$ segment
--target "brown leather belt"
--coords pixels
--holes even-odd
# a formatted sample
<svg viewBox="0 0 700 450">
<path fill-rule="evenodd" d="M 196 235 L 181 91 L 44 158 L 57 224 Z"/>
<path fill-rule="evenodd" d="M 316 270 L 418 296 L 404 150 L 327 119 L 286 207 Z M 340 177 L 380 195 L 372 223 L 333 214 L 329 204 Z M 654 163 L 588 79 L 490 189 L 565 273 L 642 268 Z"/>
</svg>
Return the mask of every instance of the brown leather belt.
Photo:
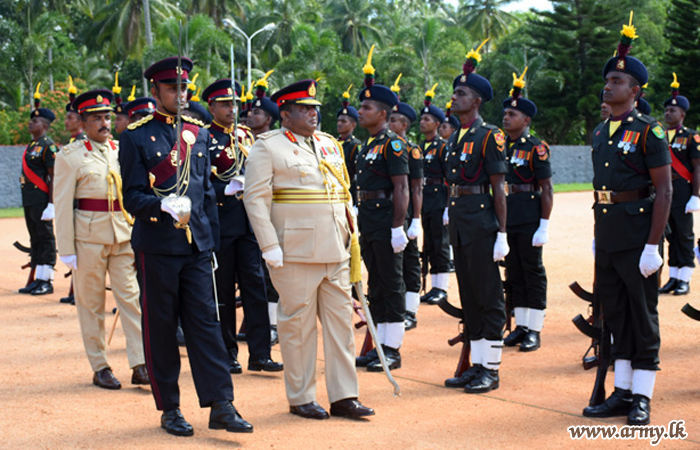
<svg viewBox="0 0 700 450">
<path fill-rule="evenodd" d="M 471 195 L 488 193 L 489 189 L 488 185 L 454 185 L 450 187 L 450 197 L 458 197 L 467 195 Z"/>
<path fill-rule="evenodd" d="M 358 190 L 356 196 L 359 202 L 371 200 L 388 198 L 391 199 L 393 192 L 390 190 Z"/>
<path fill-rule="evenodd" d="M 641 189 L 635 190 L 621 191 L 599 190 L 594 191 L 594 199 L 597 204 L 612 204 L 629 202 L 641 200 L 649 197 L 653 191 L 649 186 Z"/>
<path fill-rule="evenodd" d="M 672 171 L 672 173 L 671 177 L 672 181 L 678 180 L 683 178 L 682 177 L 676 173 Z"/>
<path fill-rule="evenodd" d="M 444 178 L 426 178 L 428 177 L 424 178 L 424 185 L 438 185 L 446 183 Z"/>
<path fill-rule="evenodd" d="M 506 183 L 506 194 L 513 194 L 525 192 L 534 192 L 540 190 L 534 184 L 530 183 L 524 183 L 514 184 Z"/>
<path fill-rule="evenodd" d="M 83 198 L 78 200 L 78 210 L 97 212 L 122 211 L 118 200 L 112 201 L 112 206 L 110 210 L 110 205 L 108 200 L 104 199 L 91 199 Z"/>
</svg>

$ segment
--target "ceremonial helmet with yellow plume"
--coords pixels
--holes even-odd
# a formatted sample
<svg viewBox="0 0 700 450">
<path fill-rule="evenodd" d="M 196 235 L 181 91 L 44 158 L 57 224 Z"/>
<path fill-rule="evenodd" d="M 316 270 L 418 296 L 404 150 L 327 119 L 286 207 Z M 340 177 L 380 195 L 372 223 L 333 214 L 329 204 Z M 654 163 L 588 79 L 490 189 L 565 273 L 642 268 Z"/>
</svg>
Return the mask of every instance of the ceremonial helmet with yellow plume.
<svg viewBox="0 0 700 450">
<path fill-rule="evenodd" d="M 633 42 L 638 36 L 636 33 L 636 28 L 632 25 L 633 11 L 630 11 L 629 25 L 623 25 L 621 36 L 616 55 L 608 60 L 603 69 L 603 78 L 605 81 L 607 74 L 611 71 L 621 72 L 628 74 L 638 81 L 640 85 L 645 85 L 648 81 L 648 72 L 644 64 L 638 59 L 628 55 Z"/>
<path fill-rule="evenodd" d="M 375 46 L 373 44 L 368 55 L 367 61 L 363 68 L 363 72 L 365 75 L 364 83 L 365 87 L 360 92 L 358 97 L 360 102 L 364 100 L 373 100 L 387 105 L 393 108 L 395 106 L 400 102 L 396 94 L 388 87 L 383 85 L 375 84 L 375 69 L 372 65 L 372 57 Z"/>
<path fill-rule="evenodd" d="M 477 49 L 469 51 L 466 56 L 466 60 L 462 67 L 463 73 L 455 78 L 453 82 L 453 90 L 459 86 L 464 86 L 470 88 L 480 96 L 483 102 L 491 100 L 493 96 L 493 91 L 490 82 L 485 78 L 475 73 L 476 70 L 481 61 L 482 57 L 479 53 L 481 49 L 489 39 L 485 39 Z"/>
<path fill-rule="evenodd" d="M 350 91 L 354 84 L 350 84 L 348 88 L 342 95 L 342 108 L 337 111 L 336 117 L 339 117 L 341 115 L 345 115 L 349 117 L 356 123 L 359 121 L 359 117 L 358 112 L 356 108 L 350 105 L 349 101 L 350 97 Z"/>
<path fill-rule="evenodd" d="M 534 102 L 528 99 L 522 97 L 522 91 L 525 86 L 525 77 L 528 67 L 525 67 L 525 69 L 519 78 L 514 72 L 513 75 L 513 88 L 510 92 L 510 97 L 509 97 L 503 101 L 503 108 L 506 109 L 508 108 L 517 110 L 530 117 L 534 117 L 537 112 L 537 108 Z"/>
<path fill-rule="evenodd" d="M 676 73 L 673 73 L 673 82 L 669 85 L 672 89 L 672 96 L 664 102 L 664 107 L 671 106 L 675 106 L 679 107 L 685 111 L 687 111 L 690 106 L 689 101 L 686 97 L 679 94 L 680 83 L 678 82 Z"/>
<path fill-rule="evenodd" d="M 421 116 L 427 114 L 434 117 L 436 119 L 441 123 L 445 120 L 445 115 L 440 108 L 432 104 L 433 99 L 436 93 L 435 91 L 439 83 L 435 83 L 432 88 L 426 91 L 425 96 L 424 102 L 424 106 L 421 111 Z"/>
<path fill-rule="evenodd" d="M 269 91 L 269 85 L 268 78 L 274 71 L 274 69 L 267 72 L 264 77 L 255 82 L 255 95 L 256 99 L 253 101 L 252 108 L 259 108 L 266 112 L 272 119 L 270 126 L 273 126 L 276 121 L 279 120 L 279 109 L 276 103 L 271 100 L 267 95 Z"/>
<path fill-rule="evenodd" d="M 34 102 L 34 109 L 30 113 L 30 119 L 36 117 L 41 117 L 49 121 L 49 124 L 55 120 L 55 114 L 49 109 L 40 107 L 41 101 L 41 95 L 40 91 L 41 83 L 40 81 L 37 85 L 35 92 L 33 96 Z"/>
<path fill-rule="evenodd" d="M 400 114 L 406 117 L 411 124 L 416 121 L 417 117 L 416 111 L 409 104 L 400 101 L 400 91 L 399 82 L 402 76 L 401 72 L 397 78 L 394 84 L 389 88 L 396 96 L 399 100 L 399 103 L 393 107 L 392 111 L 395 113 Z"/>
</svg>

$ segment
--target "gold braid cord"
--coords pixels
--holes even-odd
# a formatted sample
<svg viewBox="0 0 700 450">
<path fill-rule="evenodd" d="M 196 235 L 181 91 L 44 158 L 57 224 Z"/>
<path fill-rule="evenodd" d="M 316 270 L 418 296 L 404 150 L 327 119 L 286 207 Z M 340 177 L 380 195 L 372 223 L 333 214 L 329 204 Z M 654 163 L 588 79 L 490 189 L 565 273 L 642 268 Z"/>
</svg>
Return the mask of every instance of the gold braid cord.
<svg viewBox="0 0 700 450">
<path fill-rule="evenodd" d="M 129 215 L 124 206 L 122 186 L 122 180 L 120 174 L 110 168 L 107 178 L 108 184 L 108 203 L 110 211 L 113 215 L 113 209 L 114 193 L 115 189 L 121 210 L 124 217 L 129 224 L 133 226 L 134 224 L 134 219 Z"/>
</svg>

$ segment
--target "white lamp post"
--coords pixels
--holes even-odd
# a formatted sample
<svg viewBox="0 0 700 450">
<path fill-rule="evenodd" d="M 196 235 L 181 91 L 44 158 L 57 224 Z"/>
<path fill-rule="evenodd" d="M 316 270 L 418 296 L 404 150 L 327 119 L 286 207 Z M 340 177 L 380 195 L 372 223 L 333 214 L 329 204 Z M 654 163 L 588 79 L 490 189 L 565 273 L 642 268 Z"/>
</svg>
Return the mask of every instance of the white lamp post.
<svg viewBox="0 0 700 450">
<path fill-rule="evenodd" d="M 234 22 L 227 18 L 223 20 L 224 24 L 231 27 L 239 32 L 246 38 L 247 42 L 247 86 L 250 87 L 251 85 L 251 60 L 252 56 L 251 51 L 251 42 L 254 37 L 261 32 L 270 30 L 275 27 L 275 23 L 270 23 L 266 25 L 249 36 L 240 28 L 235 24 Z"/>
</svg>

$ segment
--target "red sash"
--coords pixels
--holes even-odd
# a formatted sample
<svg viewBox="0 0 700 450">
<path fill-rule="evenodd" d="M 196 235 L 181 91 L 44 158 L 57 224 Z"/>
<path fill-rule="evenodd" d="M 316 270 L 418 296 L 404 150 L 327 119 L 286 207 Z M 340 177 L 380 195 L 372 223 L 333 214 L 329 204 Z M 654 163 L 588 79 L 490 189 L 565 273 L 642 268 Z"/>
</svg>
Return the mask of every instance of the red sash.
<svg viewBox="0 0 700 450">
<path fill-rule="evenodd" d="M 672 162 L 672 166 L 675 171 L 684 179 L 688 182 L 692 182 L 692 174 L 687 168 L 677 157 L 674 153 L 672 149 L 669 147 Z"/>
<path fill-rule="evenodd" d="M 155 177 L 152 187 L 158 187 L 164 183 L 177 173 L 177 168 L 176 164 L 177 159 L 173 155 L 173 151 L 177 148 L 177 140 L 164 160 L 148 171 Z M 187 130 L 194 134 L 195 138 L 198 134 L 199 126 L 182 121 L 182 132 Z M 180 156 L 180 161 L 184 161 L 187 155 L 188 146 L 184 139 L 181 139 L 179 152 Z"/>
<path fill-rule="evenodd" d="M 24 149 L 25 151 L 22 158 L 22 165 L 23 173 L 26 177 L 28 179 L 42 191 L 48 194 L 49 192 L 49 188 L 47 184 L 41 177 L 31 170 L 27 163 L 26 158 L 27 150 L 31 145 Z"/>
</svg>

